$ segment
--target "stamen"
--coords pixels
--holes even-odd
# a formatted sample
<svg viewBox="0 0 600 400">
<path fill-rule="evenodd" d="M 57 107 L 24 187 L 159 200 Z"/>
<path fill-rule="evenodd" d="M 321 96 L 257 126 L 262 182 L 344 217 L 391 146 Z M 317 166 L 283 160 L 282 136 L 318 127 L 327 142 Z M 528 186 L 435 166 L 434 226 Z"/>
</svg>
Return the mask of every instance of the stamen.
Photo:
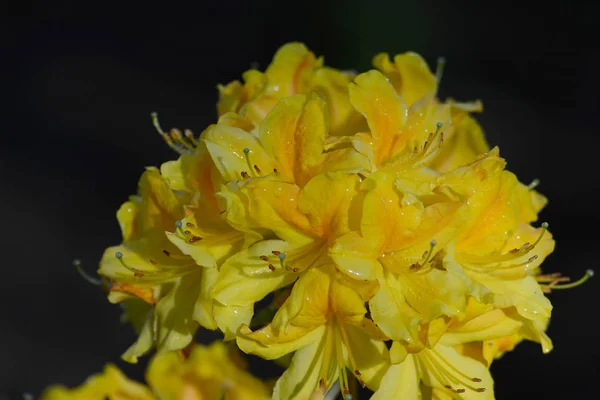
<svg viewBox="0 0 600 400">
<path fill-rule="evenodd" d="M 252 175 L 254 175 L 254 169 L 249 157 L 250 149 L 246 147 L 246 148 L 243 149 L 243 153 L 244 153 L 247 164 Z"/>
<path fill-rule="evenodd" d="M 165 255 L 169 257 L 170 256 L 170 252 L 168 250 L 164 249 L 162 251 Z"/>
<path fill-rule="evenodd" d="M 440 374 L 444 375 L 454 382 L 456 382 L 468 389 L 478 392 L 482 392 L 485 391 L 485 388 L 477 388 L 469 384 L 468 381 L 477 382 L 482 382 L 481 378 L 474 377 L 470 377 L 463 372 L 458 369 L 452 364 L 434 350 L 430 350 L 427 354 L 431 359 L 431 360 L 440 370 Z M 442 364 L 446 364 L 447 368 L 455 372 L 458 376 L 449 375 L 446 370 Z M 457 393 L 464 393 L 465 389 L 460 388 L 458 389 L 450 389 Z M 461 381 L 459 377 L 460 376 L 467 379 L 467 381 Z"/>
<path fill-rule="evenodd" d="M 444 68 L 446 64 L 446 60 L 444 57 L 440 56 L 437 60 L 436 72 L 435 75 L 438 86 L 442 83 L 441 82 L 443 75 Z"/>
<path fill-rule="evenodd" d="M 179 154 L 185 154 L 183 153 L 193 154 L 193 150 L 190 149 L 180 142 L 175 140 L 170 136 L 164 132 L 159 123 L 158 116 L 156 112 L 152 112 L 151 115 L 152 122 L 156 130 L 163 139 L 168 146 L 172 149 Z"/>
<path fill-rule="evenodd" d="M 269 258 L 267 256 L 263 255 L 262 254 L 259 258 L 263 261 L 269 261 Z"/>
<path fill-rule="evenodd" d="M 253 166 L 256 172 L 260 175 L 261 173 L 261 171 L 259 167 L 255 164 L 254 166 Z"/>
<path fill-rule="evenodd" d="M 176 142 L 181 144 L 182 145 L 188 150 L 192 152 L 196 149 L 190 143 L 185 140 L 180 130 L 176 129 L 177 128 L 172 128 L 170 132 L 171 136 Z"/>
<path fill-rule="evenodd" d="M 528 185 L 528 187 L 530 190 L 534 190 L 535 188 L 539 186 L 540 182 L 540 180 L 536 178 Z"/>
<path fill-rule="evenodd" d="M 433 253 L 434 249 L 437 244 L 436 240 L 431 240 L 429 249 L 424 252 L 421 260 L 417 262 L 410 265 L 409 269 L 411 270 L 420 271 L 422 267 L 431 262 L 434 258 Z"/>
<path fill-rule="evenodd" d="M 588 269 L 582 278 L 574 282 L 565 284 L 559 284 L 570 279 L 567 277 L 560 277 L 559 275 L 553 274 L 558 277 L 547 285 L 540 285 L 544 290 L 544 292 L 549 293 L 553 290 L 560 289 L 569 289 L 577 287 L 581 285 L 593 277 L 595 273 L 593 269 Z M 540 276 L 543 278 L 545 276 Z"/>
<path fill-rule="evenodd" d="M 84 271 L 82 267 L 81 262 L 79 259 L 73 259 L 73 264 L 77 270 L 79 274 L 83 277 L 83 279 L 92 284 L 96 286 L 101 286 L 102 284 L 102 280 L 98 279 L 92 277 Z"/>
<path fill-rule="evenodd" d="M 343 324 L 344 323 L 338 323 L 339 329 L 341 334 L 342 340 L 346 348 L 348 355 L 348 357 L 356 378 L 361 386 L 362 388 L 366 387 L 365 383 L 360 377 L 361 375 L 357 367 L 357 365 L 351 350 L 347 333 Z"/>
<path fill-rule="evenodd" d="M 196 236 L 194 236 L 187 241 L 190 243 L 194 243 L 202 239 L 203 238 Z"/>
<path fill-rule="evenodd" d="M 333 348 L 332 338 L 333 334 L 330 324 L 328 323 L 326 327 L 325 338 L 322 349 L 323 353 L 322 362 L 321 366 L 320 371 L 319 389 L 321 390 L 323 395 L 325 395 L 327 391 L 327 386 L 331 383 L 326 381 L 329 374 L 329 364 L 331 361 L 332 356 L 331 353 L 334 349 Z"/>
<path fill-rule="evenodd" d="M 137 278 L 142 277 L 144 276 L 144 272 L 131 267 L 127 265 L 123 259 L 123 253 L 119 251 L 115 253 L 115 256 L 119 261 L 123 267 L 132 272 L 133 272 L 135 277 Z"/>
</svg>

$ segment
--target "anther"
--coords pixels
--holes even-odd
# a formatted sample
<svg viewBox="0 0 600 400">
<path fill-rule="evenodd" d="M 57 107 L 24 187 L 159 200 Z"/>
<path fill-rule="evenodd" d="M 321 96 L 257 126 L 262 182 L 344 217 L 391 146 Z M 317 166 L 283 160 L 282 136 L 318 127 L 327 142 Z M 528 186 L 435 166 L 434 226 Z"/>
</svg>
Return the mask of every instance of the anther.
<svg viewBox="0 0 600 400">
<path fill-rule="evenodd" d="M 191 228 L 195 227 L 195 225 L 189 222 L 188 223 L 187 221 L 186 226 Z"/>
<path fill-rule="evenodd" d="M 275 265 L 269 264 L 268 263 L 268 268 L 272 271 L 274 272 L 276 269 L 274 266 Z"/>
<path fill-rule="evenodd" d="M 154 265 L 157 265 L 158 263 L 157 261 L 153 259 L 149 259 L 150 263 Z"/>
<path fill-rule="evenodd" d="M 276 175 L 278 172 L 279 171 L 275 168 L 273 168 L 273 171 Z"/>
<path fill-rule="evenodd" d="M 263 255 L 262 254 L 259 258 L 263 261 L 265 261 L 265 262 L 269 260 L 267 256 Z"/>
<path fill-rule="evenodd" d="M 187 139 L 195 146 L 197 146 L 198 143 L 193 133 L 190 129 L 185 129 L 185 132 L 184 132 Z"/>
<path fill-rule="evenodd" d="M 165 133 L 159 123 L 158 116 L 156 112 L 152 112 L 151 115 L 152 122 L 156 130 L 163 139 L 168 146 L 176 152 L 180 154 L 186 153 L 191 154 L 193 153 L 193 147 L 190 147 L 190 145 L 182 141 L 174 141 L 172 137 Z"/>
<path fill-rule="evenodd" d="M 456 389 L 455 392 L 458 393 L 465 393 L 466 390 L 461 388 L 462 389 Z"/>
<path fill-rule="evenodd" d="M 481 393 L 485 392 L 486 390 L 486 388 L 476 388 L 475 391 Z"/>
<path fill-rule="evenodd" d="M 189 243 L 194 243 L 202 239 L 202 238 L 197 236 L 193 236 L 193 237 L 189 239 Z"/>
<path fill-rule="evenodd" d="M 276 250 L 275 250 L 271 252 L 273 253 L 271 254 L 278 256 L 282 253 L 281 252 Z"/>
<path fill-rule="evenodd" d="M 354 373 L 356 376 L 361 376 L 361 374 L 359 370 L 355 370 Z"/>
<path fill-rule="evenodd" d="M 473 379 L 472 377 L 472 381 L 475 382 L 482 382 L 482 379 L 474 377 Z"/>
<path fill-rule="evenodd" d="M 241 171 L 241 173 L 240 173 L 243 179 L 245 179 L 249 178 L 249 174 L 245 171 Z"/>
<path fill-rule="evenodd" d="M 296 273 L 297 273 L 301 270 L 298 268 L 293 268 L 293 272 Z"/>
<path fill-rule="evenodd" d="M 183 232 L 187 235 L 191 234 L 192 233 L 188 230 L 186 230 Z"/>
<path fill-rule="evenodd" d="M 168 250 L 164 249 L 162 251 L 166 256 L 170 256 L 170 252 Z"/>
<path fill-rule="evenodd" d="M 323 390 L 324 391 L 326 391 L 326 384 L 325 379 L 321 378 L 319 382 L 319 388 Z"/>
<path fill-rule="evenodd" d="M 444 385 L 444 388 L 451 390 L 452 390 L 452 386 L 450 385 Z"/>
<path fill-rule="evenodd" d="M 261 172 L 260 168 L 256 165 L 253 166 L 255 170 L 258 174 L 261 174 Z"/>
</svg>

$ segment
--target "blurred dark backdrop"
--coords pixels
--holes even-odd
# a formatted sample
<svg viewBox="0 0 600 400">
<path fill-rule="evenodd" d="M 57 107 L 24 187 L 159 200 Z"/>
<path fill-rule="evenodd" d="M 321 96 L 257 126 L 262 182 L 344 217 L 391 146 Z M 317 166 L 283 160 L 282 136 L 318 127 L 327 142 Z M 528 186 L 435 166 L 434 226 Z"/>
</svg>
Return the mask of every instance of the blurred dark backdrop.
<svg viewBox="0 0 600 400">
<path fill-rule="evenodd" d="M 303 41 L 331 66 L 365 70 L 376 52 L 419 51 L 432 65 L 439 54 L 448 58 L 441 94 L 462 100 L 483 99 L 486 111 L 479 116 L 491 144 L 499 146 L 510 167 L 525 183 L 540 177 L 540 190 L 552 200 L 541 217 L 548 221 L 559 245 L 545 265 L 547 271 L 561 271 L 577 278 L 596 263 L 599 216 L 595 196 L 600 186 L 598 175 L 598 42 L 593 39 L 599 8 L 591 2 L 556 2 L 543 5 L 501 2 L 367 1 L 306 1 L 298 2 L 260 1 L 250 4 L 240 1 L 198 2 L 192 7 L 137 5 L 82 2 L 81 6 L 55 3 L 21 4 L 22 9 L 4 9 L 1 40 L 2 138 L 0 161 L 2 169 L 1 222 L 2 275 L 0 281 L 0 398 L 18 399 L 24 391 L 36 395 L 50 383 L 78 384 L 109 361 L 117 361 L 121 352 L 135 339 L 131 329 L 119 323 L 119 309 L 108 304 L 101 293 L 78 277 L 70 262 L 78 256 L 90 272 L 94 270 L 105 246 L 121 241 L 114 211 L 134 190 L 143 168 L 175 157 L 151 128 L 149 113 L 158 110 L 164 127 L 190 128 L 197 133 L 215 120 L 216 84 L 230 82 L 256 62 L 264 69 L 277 47 L 290 40 Z M 578 289 L 551 294 L 555 315 L 549 331 L 556 349 L 544 357 L 536 344 L 525 343 L 494 366 L 498 399 L 523 397 L 546 398 L 563 397 L 580 398 L 598 392 L 598 319 L 597 283 L 593 281 Z M 119 363 L 127 372 L 139 377 L 142 368 Z"/>
</svg>

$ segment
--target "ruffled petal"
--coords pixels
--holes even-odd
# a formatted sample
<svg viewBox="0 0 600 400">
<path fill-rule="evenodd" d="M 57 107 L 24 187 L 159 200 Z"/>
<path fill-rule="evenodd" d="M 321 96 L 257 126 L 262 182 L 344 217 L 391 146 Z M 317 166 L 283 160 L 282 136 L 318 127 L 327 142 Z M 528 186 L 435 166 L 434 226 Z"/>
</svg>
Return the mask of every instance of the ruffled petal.
<svg viewBox="0 0 600 400">
<path fill-rule="evenodd" d="M 434 93 L 437 89 L 437 82 L 435 77 L 430 70 L 425 60 L 419 54 L 412 52 L 406 52 L 395 56 L 393 64 L 388 54 L 382 53 L 375 56 L 373 60 L 373 65 L 387 76 L 397 92 L 404 98 L 409 106 L 427 94 Z"/>
</svg>

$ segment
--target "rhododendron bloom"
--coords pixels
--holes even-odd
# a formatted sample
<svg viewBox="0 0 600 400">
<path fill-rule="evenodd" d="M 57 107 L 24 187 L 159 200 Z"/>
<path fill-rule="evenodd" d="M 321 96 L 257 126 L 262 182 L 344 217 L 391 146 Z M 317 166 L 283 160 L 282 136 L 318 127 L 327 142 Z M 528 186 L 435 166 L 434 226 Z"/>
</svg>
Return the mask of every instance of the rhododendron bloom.
<svg viewBox="0 0 600 400">
<path fill-rule="evenodd" d="M 482 103 L 438 99 L 442 62 L 433 74 L 422 56 L 409 52 L 391 57 L 383 52 L 373 59 L 374 69 L 359 74 L 330 68 L 301 43 L 289 43 L 279 49 L 264 73 L 254 69 L 245 72 L 242 80 L 219 86 L 218 116 L 197 138 L 190 130 L 164 132 L 153 113 L 154 128 L 180 157 L 144 171 L 137 192 L 116 213 L 124 237 L 121 245 L 107 248 L 99 267 L 111 302 L 123 302 L 126 315 L 139 332 L 139 338 L 122 357 L 131 363 L 155 347 L 157 352 L 147 373 L 149 389 L 127 380 L 112 366 L 78 390 L 52 389 L 44 398 L 54 400 L 100 396 L 148 399 L 261 399 L 268 396 L 266 387 L 230 364 L 222 346 L 195 347 L 186 359 L 198 329 L 220 330 L 224 340 L 246 352 L 276 362 L 286 369 L 272 386 L 272 399 L 323 399 L 337 383 L 345 400 L 353 399 L 357 383 L 374 391 L 373 399 L 494 399 L 494 383 L 489 370 L 491 363 L 525 339 L 540 343 L 544 354 L 553 348 L 546 332 L 553 308 L 547 295 L 552 290 L 577 286 L 593 276 L 592 270 L 575 283 L 557 274 L 542 274 L 542 263 L 555 247 L 547 223 L 538 223 L 538 215 L 548 200 L 508 170 L 498 148 L 490 148 L 473 113 L 482 112 Z"/>
</svg>

